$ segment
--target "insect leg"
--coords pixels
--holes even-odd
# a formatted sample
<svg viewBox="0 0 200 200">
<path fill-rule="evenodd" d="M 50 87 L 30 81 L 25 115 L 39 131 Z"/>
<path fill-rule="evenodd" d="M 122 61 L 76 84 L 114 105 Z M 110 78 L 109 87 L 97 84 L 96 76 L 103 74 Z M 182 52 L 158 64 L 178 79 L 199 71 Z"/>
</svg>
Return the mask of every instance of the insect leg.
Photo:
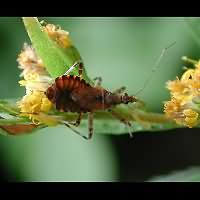
<svg viewBox="0 0 200 200">
<path fill-rule="evenodd" d="M 70 124 L 75 126 L 79 126 L 82 118 L 83 117 L 83 113 L 81 113 L 83 112 L 79 113 L 79 115 L 75 123 L 70 123 Z"/>
<path fill-rule="evenodd" d="M 93 79 L 95 82 L 94 87 L 100 87 L 102 83 L 102 78 L 101 77 L 97 77 Z"/>
<path fill-rule="evenodd" d="M 93 134 L 93 114 L 94 113 L 90 112 L 88 114 L 88 130 L 89 134 L 87 139 L 91 139 Z"/>
<path fill-rule="evenodd" d="M 67 71 L 68 72 L 66 72 L 62 75 L 68 75 L 77 65 L 78 67 L 79 78 L 80 76 L 81 78 L 83 71 L 83 63 L 80 61 L 78 61 L 74 63 Z"/>
<path fill-rule="evenodd" d="M 97 77 L 93 79 L 95 82 L 94 87 L 98 87 L 101 88 L 102 99 L 102 100 L 103 110 L 104 108 L 104 93 L 102 88 L 101 87 L 102 82 L 102 78 L 101 77 Z"/>
<path fill-rule="evenodd" d="M 132 126 L 130 122 L 119 114 L 118 112 L 114 111 L 109 109 L 108 111 L 112 113 L 111 114 L 123 123 L 129 128 L 129 134 L 132 139 L 133 136 L 131 130 Z"/>
<path fill-rule="evenodd" d="M 83 64 L 81 61 L 78 66 L 78 73 L 80 78 L 82 78 L 83 72 L 83 67 L 84 69 Z"/>
<path fill-rule="evenodd" d="M 85 139 L 89 139 L 87 137 L 83 135 L 79 132 L 71 127 L 67 122 L 63 122 L 64 124 L 65 125 L 69 128 L 74 132 L 79 135 Z"/>
<path fill-rule="evenodd" d="M 116 94 L 120 95 L 121 94 L 126 90 L 126 87 L 123 86 L 121 87 L 120 88 L 115 90 L 113 93 Z"/>
</svg>

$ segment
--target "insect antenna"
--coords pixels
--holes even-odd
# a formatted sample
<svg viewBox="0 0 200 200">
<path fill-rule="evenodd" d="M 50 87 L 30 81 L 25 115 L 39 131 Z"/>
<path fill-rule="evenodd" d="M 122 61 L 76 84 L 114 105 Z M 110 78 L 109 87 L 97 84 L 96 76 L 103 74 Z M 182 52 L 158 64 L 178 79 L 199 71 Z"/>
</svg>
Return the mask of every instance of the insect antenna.
<svg viewBox="0 0 200 200">
<path fill-rule="evenodd" d="M 163 49 L 160 55 L 157 60 L 155 65 L 152 69 L 150 73 L 151 73 L 150 75 L 146 80 L 141 88 L 136 92 L 134 96 L 136 96 L 142 91 L 143 91 L 151 79 L 152 79 L 153 75 L 159 67 L 159 65 L 162 59 L 166 53 L 168 49 L 175 45 L 176 43 L 176 41 L 175 41 L 168 46 Z"/>
</svg>

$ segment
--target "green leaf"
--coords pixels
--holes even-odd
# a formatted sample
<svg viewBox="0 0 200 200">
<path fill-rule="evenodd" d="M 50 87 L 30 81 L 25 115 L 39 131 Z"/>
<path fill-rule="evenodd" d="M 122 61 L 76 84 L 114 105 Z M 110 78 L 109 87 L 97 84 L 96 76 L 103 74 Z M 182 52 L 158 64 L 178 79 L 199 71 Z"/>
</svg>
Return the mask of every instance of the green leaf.
<svg viewBox="0 0 200 200">
<path fill-rule="evenodd" d="M 65 49 L 58 46 L 48 35 L 43 29 L 41 25 L 36 17 L 23 17 L 23 21 L 33 46 L 36 50 L 37 53 L 42 60 L 47 70 L 52 77 L 55 78 L 65 73 L 69 67 L 73 65 L 76 61 L 81 59 L 81 57 L 77 49 L 73 46 L 66 48 Z M 83 76 L 86 81 L 91 82 L 86 73 L 84 68 Z M 73 74 L 77 73 L 78 69 L 76 69 L 70 73 Z"/>
<path fill-rule="evenodd" d="M 159 176 L 152 178 L 147 181 L 152 182 L 187 182 L 196 181 L 200 181 L 200 167 L 191 167 L 187 169 L 182 171 L 176 171 L 171 173 L 171 174 L 163 176 Z"/>
<path fill-rule="evenodd" d="M 134 111 L 124 105 L 121 105 L 114 108 L 115 111 L 120 113 L 128 120 L 132 123 L 131 132 L 152 131 L 160 131 L 167 130 L 179 127 L 174 123 L 165 118 L 164 114 L 152 113 L 147 112 L 135 109 Z M 107 110 L 103 111 L 99 111 L 95 112 L 94 119 L 94 133 L 101 134 L 110 134 L 117 135 L 126 134 L 129 132 L 129 128 L 125 124 L 121 122 L 110 114 Z M 12 128 L 11 126 L 18 125 L 23 125 L 32 124 L 32 121 L 27 117 L 23 117 L 19 116 L 20 112 L 15 103 L 16 99 L 11 100 L 0 100 L 0 129 L 2 125 L 4 128 L 2 133 L 6 132 L 5 131 L 5 127 L 10 126 L 7 128 Z M 57 117 L 60 117 L 67 122 L 73 122 L 77 119 L 77 114 L 68 112 L 67 113 L 54 110 L 49 115 L 53 115 Z M 87 114 L 84 114 L 83 119 L 79 127 L 75 128 L 81 132 L 87 134 L 88 130 L 88 125 Z M 43 125 L 39 125 L 31 130 L 31 132 L 47 127 L 47 126 Z M 142 121 L 134 120 L 133 113 L 139 117 Z M 26 134 L 23 129 L 22 133 Z"/>
<path fill-rule="evenodd" d="M 200 22 L 199 18 L 191 17 L 187 17 L 186 19 L 185 17 L 186 24 L 187 22 L 189 32 L 190 32 L 194 39 L 200 47 Z"/>
</svg>

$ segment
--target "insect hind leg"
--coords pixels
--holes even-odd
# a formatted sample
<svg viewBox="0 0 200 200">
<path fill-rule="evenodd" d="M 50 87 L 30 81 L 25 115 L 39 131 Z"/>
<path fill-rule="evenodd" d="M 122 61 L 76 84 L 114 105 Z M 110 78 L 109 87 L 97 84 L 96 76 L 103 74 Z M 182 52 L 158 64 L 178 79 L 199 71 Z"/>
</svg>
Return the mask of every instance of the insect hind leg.
<svg viewBox="0 0 200 200">
<path fill-rule="evenodd" d="M 90 112 L 88 114 L 88 134 L 89 134 L 87 139 L 91 139 L 93 134 L 93 114 L 94 113 Z"/>
<path fill-rule="evenodd" d="M 70 129 L 75 133 L 84 138 L 85 139 L 89 139 L 87 137 L 83 135 L 79 132 L 70 126 L 67 122 L 63 122 L 65 126 L 66 126 Z"/>
</svg>

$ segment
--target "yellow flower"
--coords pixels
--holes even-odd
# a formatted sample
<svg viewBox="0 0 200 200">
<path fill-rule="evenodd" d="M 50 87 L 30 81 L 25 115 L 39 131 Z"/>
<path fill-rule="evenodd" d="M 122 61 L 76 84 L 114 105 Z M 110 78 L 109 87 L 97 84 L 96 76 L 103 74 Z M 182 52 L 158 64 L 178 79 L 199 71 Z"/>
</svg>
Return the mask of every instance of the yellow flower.
<svg viewBox="0 0 200 200">
<path fill-rule="evenodd" d="M 52 108 L 53 108 L 53 104 L 49 101 L 45 94 L 45 93 L 48 88 L 54 81 L 50 76 L 45 67 L 42 61 L 38 55 L 33 47 L 25 43 L 23 49 L 19 55 L 17 60 L 19 64 L 19 68 L 23 70 L 20 76 L 23 76 L 24 79 L 19 81 L 19 85 L 26 87 L 26 94 L 17 104 L 19 108 L 21 113 L 20 115 L 23 116 L 29 117 L 29 119 L 33 121 L 34 124 L 45 124 L 49 126 L 55 125 L 64 121 L 60 117 L 51 115 L 49 114 Z M 52 24 L 45 24 L 47 25 L 42 25 L 44 30 L 49 36 L 52 40 L 56 42 L 59 46 L 63 48 L 67 48 L 71 46 L 71 41 L 69 37 L 69 33 L 63 30 L 59 27 Z"/>
<path fill-rule="evenodd" d="M 53 124 L 57 123 L 57 119 L 47 115 L 46 113 L 52 108 L 52 104 L 48 99 L 44 93 L 39 91 L 33 91 L 33 92 L 24 96 L 21 101 L 17 102 L 19 109 L 20 107 L 21 112 L 21 116 L 26 116 L 36 124 L 44 123 L 48 125 L 55 125 Z"/>
<path fill-rule="evenodd" d="M 198 119 L 199 114 L 195 111 L 191 109 L 185 109 L 183 112 L 183 113 L 185 116 L 185 121 L 186 125 L 190 128 L 195 127 L 193 126 L 197 125 Z"/>
<path fill-rule="evenodd" d="M 23 70 L 23 71 L 20 76 L 24 76 L 24 80 L 19 81 L 19 82 L 21 86 L 25 86 L 26 90 L 26 94 L 17 104 L 20 109 L 21 114 L 19 115 L 29 117 L 29 119 L 33 121 L 33 123 L 38 124 L 43 123 L 49 125 L 54 125 L 58 123 L 58 119 L 56 117 L 50 116 L 47 114 L 51 109 L 53 105 L 52 104 L 48 99 L 44 93 L 50 85 L 51 84 L 53 80 L 49 75 L 44 66 L 41 59 L 38 57 L 34 49 L 30 46 L 26 44 L 25 43 L 23 51 L 19 54 L 17 61 L 19 62 L 19 68 Z"/>
<path fill-rule="evenodd" d="M 24 113 L 23 113 L 19 116 L 29 116 L 29 117 L 33 122 L 35 125 L 44 124 L 50 126 L 55 126 L 60 123 L 61 119 L 62 118 L 58 116 L 54 116 L 43 113 L 31 114 L 27 115 Z"/>
<path fill-rule="evenodd" d="M 29 73 L 28 76 L 24 76 L 24 79 L 26 80 L 20 80 L 19 83 L 21 86 L 25 86 L 26 88 L 26 92 L 27 94 L 34 90 L 37 90 L 45 92 L 47 89 L 51 84 L 53 80 L 51 77 L 47 76 L 40 76 L 39 74 L 35 73 Z"/>
<path fill-rule="evenodd" d="M 178 124 L 182 123 L 183 119 L 184 115 L 183 117 L 182 110 L 181 101 L 174 98 L 173 97 L 170 101 L 166 101 L 164 105 L 164 112 L 165 112 L 167 117 L 173 119 L 178 123 L 180 123 Z"/>
<path fill-rule="evenodd" d="M 171 96 L 177 98 L 175 99 L 180 99 L 183 103 L 183 101 L 187 101 L 187 100 L 189 97 L 189 91 L 188 84 L 185 84 L 187 83 L 183 81 L 178 79 L 177 77 L 177 80 L 172 81 L 168 81 L 166 84 L 166 87 L 170 90 Z"/>
<path fill-rule="evenodd" d="M 200 96 L 200 61 L 197 62 L 197 61 L 183 57 L 184 60 L 189 62 L 193 64 L 195 67 L 195 69 L 187 69 L 185 73 L 184 73 L 179 81 L 178 77 L 177 80 L 167 82 L 167 87 L 170 91 L 171 96 L 171 100 L 164 103 L 164 111 L 166 114 L 166 116 L 176 121 L 177 123 L 191 128 L 198 125 L 198 121 L 200 110 L 200 100 L 199 102 Z"/>
<path fill-rule="evenodd" d="M 44 93 L 45 92 L 37 91 L 32 91 L 32 92 L 24 96 L 21 101 L 18 102 L 18 105 L 21 110 L 22 113 L 31 113 L 48 112 L 51 108 L 52 104 L 48 99 Z"/>
<path fill-rule="evenodd" d="M 193 69 L 189 69 L 182 75 L 181 80 L 182 81 L 186 81 L 193 78 L 194 76 L 195 70 Z"/>
<path fill-rule="evenodd" d="M 71 46 L 71 41 L 69 37 L 69 32 L 67 32 L 63 30 L 59 27 L 52 24 L 48 24 L 43 27 L 43 28 L 46 33 L 47 31 L 48 36 L 57 43 L 60 47 L 65 48 L 67 48 Z"/>
</svg>

